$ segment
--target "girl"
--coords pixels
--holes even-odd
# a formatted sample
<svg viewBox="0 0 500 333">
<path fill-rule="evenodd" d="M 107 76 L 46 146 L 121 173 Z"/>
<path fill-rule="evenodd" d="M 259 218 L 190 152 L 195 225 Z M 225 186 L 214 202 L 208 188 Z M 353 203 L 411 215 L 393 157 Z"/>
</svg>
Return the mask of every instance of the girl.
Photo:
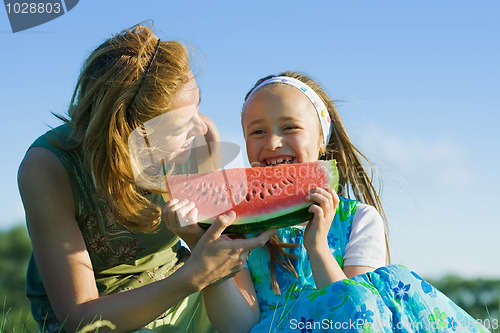
<svg viewBox="0 0 500 333">
<path fill-rule="evenodd" d="M 199 291 L 211 284 L 230 277 L 239 271 L 251 248 L 264 245 L 270 233 L 254 240 L 231 240 L 219 236 L 235 216 L 221 216 L 206 233 L 196 226 L 181 230 L 175 225 L 162 223 L 163 199 L 159 193 L 152 193 L 135 183 L 128 143 L 129 135 L 157 117 L 168 118 L 168 129 L 162 133 L 168 144 L 166 162 L 184 159 L 195 136 L 206 136 L 208 140 L 217 138 L 217 133 L 207 118 L 198 113 L 199 90 L 189 66 L 188 53 L 183 44 L 173 41 L 161 41 L 147 26 L 137 26 L 126 30 L 107 40 L 94 50 L 84 64 L 69 108 L 69 117 L 64 124 L 44 134 L 31 145 L 19 168 L 18 181 L 34 251 L 27 272 L 26 291 L 31 303 L 32 313 L 42 332 L 73 332 L 97 319 L 105 319 L 115 325 L 115 332 L 131 332 L 147 325 L 163 332 L 213 332 L 204 309 Z M 180 245 L 178 236 L 182 236 L 192 251 L 191 255 Z"/>
<path fill-rule="evenodd" d="M 238 286 L 241 293 L 253 301 L 257 299 L 260 312 L 254 318 L 253 332 L 297 331 L 310 332 L 314 329 L 329 331 L 384 332 L 444 331 L 462 328 L 470 332 L 486 330 L 446 297 L 414 273 L 401 266 L 385 266 L 389 254 L 383 220 L 383 209 L 376 191 L 361 161 L 364 157 L 351 142 L 332 102 L 315 81 L 304 75 L 292 72 L 285 72 L 276 77 L 270 76 L 260 79 L 246 96 L 242 114 L 242 124 L 249 160 L 252 166 L 265 166 L 287 163 L 311 162 L 320 159 L 337 159 L 340 177 L 339 195 L 331 189 L 316 188 L 309 192 L 308 198 L 316 204 L 309 209 L 314 215 L 313 219 L 304 225 L 283 228 L 263 247 L 252 251 L 248 260 L 248 268 L 238 273 L 234 279 L 242 282 Z M 209 316 L 220 331 L 236 331 L 243 321 L 248 332 L 252 326 L 243 310 L 245 304 L 234 305 L 243 298 L 233 297 L 230 307 L 220 303 L 215 307 L 212 294 L 204 293 Z M 235 312 L 244 319 L 237 321 L 228 320 Z M 246 306 L 249 312 L 257 310 L 250 301 Z M 346 199 L 351 190 L 356 200 Z"/>
</svg>

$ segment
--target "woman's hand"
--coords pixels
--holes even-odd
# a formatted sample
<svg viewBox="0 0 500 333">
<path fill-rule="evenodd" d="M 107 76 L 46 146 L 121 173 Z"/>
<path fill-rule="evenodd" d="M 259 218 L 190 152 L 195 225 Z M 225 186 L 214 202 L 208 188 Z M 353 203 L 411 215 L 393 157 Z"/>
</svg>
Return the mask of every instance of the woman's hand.
<svg viewBox="0 0 500 333">
<path fill-rule="evenodd" d="M 193 271 L 194 284 L 201 286 L 201 290 L 206 286 L 217 282 L 221 282 L 232 277 L 242 270 L 243 263 L 247 260 L 250 250 L 256 248 L 264 246 L 267 242 L 276 232 L 275 230 L 268 230 L 253 238 L 243 239 L 234 239 L 222 234 L 225 228 L 233 222 L 236 216 L 234 212 L 230 211 L 216 218 L 212 225 L 203 235 L 192 250 L 191 258 L 186 262 L 185 266 L 190 266 Z"/>
<path fill-rule="evenodd" d="M 205 230 L 196 224 L 198 211 L 193 203 L 186 200 L 180 201 L 173 199 L 166 204 L 163 210 L 163 216 L 166 221 L 168 228 L 186 242 L 192 253 L 190 258 L 186 264 L 194 269 L 193 276 L 196 279 L 195 284 L 199 283 L 204 286 L 232 277 L 242 269 L 242 266 L 248 257 L 249 250 L 264 246 L 270 237 L 277 232 L 273 230 L 265 231 L 257 237 L 246 239 L 234 239 L 222 234 L 225 228 L 231 224 L 236 219 L 236 214 L 231 211 L 217 217 L 208 230 Z"/>
<path fill-rule="evenodd" d="M 314 204 L 309 208 L 309 212 L 314 214 L 313 218 L 307 225 L 304 235 L 304 246 L 308 252 L 329 249 L 327 238 L 329 230 L 339 203 L 339 198 L 336 192 L 330 188 L 325 189 L 317 187 L 309 191 L 307 198 L 317 203 L 318 205 Z"/>
</svg>

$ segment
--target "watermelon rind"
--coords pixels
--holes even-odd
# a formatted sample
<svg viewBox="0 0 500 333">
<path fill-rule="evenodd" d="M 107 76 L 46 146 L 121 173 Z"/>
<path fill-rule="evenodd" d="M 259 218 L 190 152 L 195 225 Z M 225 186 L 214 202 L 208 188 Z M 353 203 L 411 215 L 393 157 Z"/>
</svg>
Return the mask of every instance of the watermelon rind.
<svg viewBox="0 0 500 333">
<path fill-rule="evenodd" d="M 327 173 L 329 174 L 330 178 L 330 180 L 329 187 L 335 190 L 336 192 L 338 189 L 339 179 L 339 175 L 336 160 L 327 160 L 324 164 L 324 167 L 328 168 L 327 169 Z"/>
<path fill-rule="evenodd" d="M 249 223 L 235 224 L 230 225 L 222 232 L 226 234 L 244 234 L 242 235 L 258 233 L 271 229 L 277 229 L 291 226 L 306 222 L 313 218 L 313 214 L 308 211 L 311 204 L 308 204 L 306 207 L 300 208 L 289 213 L 261 221 Z M 213 219 L 209 222 L 197 222 L 204 230 L 209 228 L 213 222 Z"/>
</svg>

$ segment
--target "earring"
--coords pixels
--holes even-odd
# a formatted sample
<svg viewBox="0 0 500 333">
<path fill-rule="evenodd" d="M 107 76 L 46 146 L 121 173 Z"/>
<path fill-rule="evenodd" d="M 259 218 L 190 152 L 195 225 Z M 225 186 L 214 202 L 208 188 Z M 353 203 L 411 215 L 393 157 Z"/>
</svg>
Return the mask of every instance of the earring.
<svg viewBox="0 0 500 333">
<path fill-rule="evenodd" d="M 317 159 L 325 159 L 326 157 L 326 151 L 324 150 L 320 150 L 319 158 Z"/>
</svg>

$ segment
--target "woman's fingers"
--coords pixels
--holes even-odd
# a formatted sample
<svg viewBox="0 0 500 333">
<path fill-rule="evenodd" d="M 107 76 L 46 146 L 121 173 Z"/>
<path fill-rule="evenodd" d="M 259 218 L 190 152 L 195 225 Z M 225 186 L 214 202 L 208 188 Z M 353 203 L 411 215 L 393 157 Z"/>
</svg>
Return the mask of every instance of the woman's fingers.
<svg viewBox="0 0 500 333">
<path fill-rule="evenodd" d="M 197 208 L 195 208 L 195 204 L 193 202 L 189 202 L 183 206 L 178 208 L 175 212 L 180 226 L 183 227 L 192 224 L 196 223 L 197 215 L 197 209 L 194 213 L 193 211 Z M 188 217 L 192 217 L 192 221 L 189 221 Z"/>
<path fill-rule="evenodd" d="M 249 253 L 250 255 L 250 250 L 248 250 L 241 252 L 240 257 L 240 258 L 242 261 L 242 263 L 246 262 L 248 259 Z"/>
<path fill-rule="evenodd" d="M 178 223 L 182 227 L 194 224 L 197 222 L 197 217 L 198 211 L 195 207 L 194 203 L 187 200 L 180 201 L 176 199 L 173 199 L 166 203 L 163 209 L 163 214 L 167 214 L 167 219 L 169 223 Z"/>
<path fill-rule="evenodd" d="M 238 238 L 234 239 L 222 233 L 236 219 L 236 214 L 232 211 L 219 216 L 201 238 L 192 253 L 190 260 L 198 263 L 197 266 L 200 266 L 200 270 L 205 276 L 204 282 L 208 284 L 221 282 L 233 276 L 243 269 L 243 265 L 247 260 L 251 250 L 255 248 L 261 247 L 277 232 L 274 230 L 268 230 L 253 238 Z"/>
<path fill-rule="evenodd" d="M 236 214 L 232 211 L 230 211 L 217 217 L 205 234 L 205 237 L 209 240 L 213 241 L 219 238 L 226 227 L 230 225 L 235 220 L 236 216 Z"/>
<path fill-rule="evenodd" d="M 195 224 L 198 222 L 198 209 L 196 208 L 194 208 L 190 210 L 186 216 L 185 220 L 186 226 L 190 225 Z M 181 225 L 182 227 L 182 222 Z"/>
<path fill-rule="evenodd" d="M 234 248 L 244 252 L 244 251 L 248 251 L 256 248 L 263 247 L 272 236 L 276 234 L 277 230 L 267 230 L 255 237 L 243 239 L 234 239 L 232 240 Z"/>
<path fill-rule="evenodd" d="M 180 202 L 179 201 L 179 200 L 175 198 L 171 200 L 170 199 L 167 203 L 166 201 L 165 207 L 170 207 Z"/>
</svg>

